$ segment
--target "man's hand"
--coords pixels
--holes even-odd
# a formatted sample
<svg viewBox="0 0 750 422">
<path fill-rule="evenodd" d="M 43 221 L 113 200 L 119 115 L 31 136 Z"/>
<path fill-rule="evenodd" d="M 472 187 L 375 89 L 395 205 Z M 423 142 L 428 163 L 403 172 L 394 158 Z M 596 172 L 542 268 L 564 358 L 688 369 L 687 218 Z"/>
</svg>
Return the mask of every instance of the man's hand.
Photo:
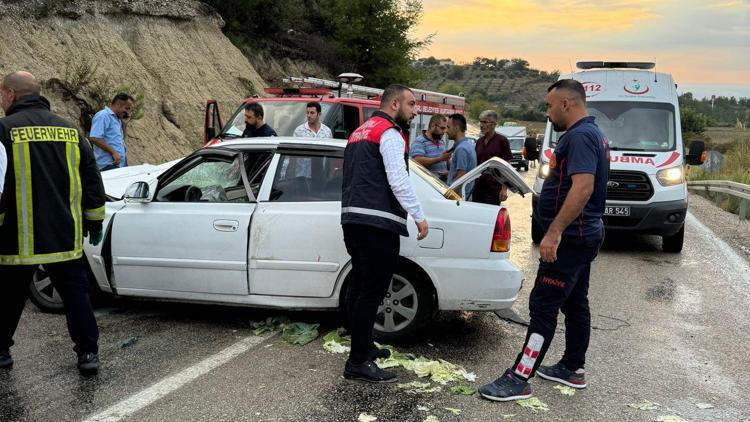
<svg viewBox="0 0 750 422">
<path fill-rule="evenodd" d="M 118 152 L 114 151 L 111 153 L 113 160 L 113 164 L 119 166 L 121 159 L 121 157 Z"/>
<path fill-rule="evenodd" d="M 421 240 L 425 238 L 428 234 L 429 229 L 428 226 L 427 220 L 424 220 L 420 222 L 416 222 L 416 223 L 418 230 L 417 240 Z"/>
<path fill-rule="evenodd" d="M 499 192 L 499 202 L 501 202 L 501 203 L 507 200 L 508 198 L 508 190 L 507 186 L 503 184 Z"/>
<path fill-rule="evenodd" d="M 101 241 L 103 237 L 103 233 L 102 229 L 97 231 L 89 231 L 89 244 L 93 245 L 94 246 L 98 245 Z"/>
<path fill-rule="evenodd" d="M 553 230 L 548 230 L 540 244 L 540 257 L 543 262 L 551 263 L 557 261 L 557 250 L 559 245 L 561 241 L 561 233 L 557 232 Z"/>
<path fill-rule="evenodd" d="M 447 151 L 445 151 L 441 154 L 440 159 L 440 161 L 449 161 L 451 158 L 452 153 Z"/>
</svg>

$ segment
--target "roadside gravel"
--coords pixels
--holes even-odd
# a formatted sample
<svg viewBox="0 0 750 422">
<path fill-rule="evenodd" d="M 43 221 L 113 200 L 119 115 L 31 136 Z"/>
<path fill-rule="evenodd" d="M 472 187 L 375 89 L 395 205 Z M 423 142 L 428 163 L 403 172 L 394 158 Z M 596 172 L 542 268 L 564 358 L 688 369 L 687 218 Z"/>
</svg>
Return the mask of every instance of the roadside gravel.
<svg viewBox="0 0 750 422">
<path fill-rule="evenodd" d="M 739 255 L 746 259 L 750 264 L 750 221 L 746 220 L 740 221 L 737 215 L 728 212 L 716 206 L 710 201 L 696 194 L 690 194 L 689 201 L 689 211 L 718 236 L 737 251 Z"/>
</svg>

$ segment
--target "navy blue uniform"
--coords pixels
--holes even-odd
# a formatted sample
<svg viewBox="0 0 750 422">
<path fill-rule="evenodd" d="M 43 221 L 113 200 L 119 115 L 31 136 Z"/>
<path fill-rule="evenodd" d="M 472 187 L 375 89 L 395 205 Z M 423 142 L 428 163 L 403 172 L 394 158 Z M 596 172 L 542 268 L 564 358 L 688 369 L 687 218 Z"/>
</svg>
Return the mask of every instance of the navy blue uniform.
<svg viewBox="0 0 750 422">
<path fill-rule="evenodd" d="M 562 207 L 572 186 L 572 175 L 585 173 L 594 175 L 594 189 L 583 211 L 564 231 L 557 252 L 557 261 L 550 263 L 540 261 L 534 287 L 531 293 L 529 304 L 531 320 L 522 352 L 518 355 L 513 369 L 516 375 L 526 378 L 532 377 L 541 363 L 554 335 L 559 310 L 565 315 L 566 337 L 566 349 L 561 362 L 572 371 L 583 368 L 590 335 L 590 314 L 587 296 L 591 263 L 597 255 L 604 236 L 602 217 L 604 210 L 609 169 L 609 152 L 607 139 L 594 122 L 594 117 L 585 117 L 570 127 L 561 138 L 550 160 L 550 172 L 544 183 L 538 204 L 537 214 L 545 233 Z"/>
</svg>

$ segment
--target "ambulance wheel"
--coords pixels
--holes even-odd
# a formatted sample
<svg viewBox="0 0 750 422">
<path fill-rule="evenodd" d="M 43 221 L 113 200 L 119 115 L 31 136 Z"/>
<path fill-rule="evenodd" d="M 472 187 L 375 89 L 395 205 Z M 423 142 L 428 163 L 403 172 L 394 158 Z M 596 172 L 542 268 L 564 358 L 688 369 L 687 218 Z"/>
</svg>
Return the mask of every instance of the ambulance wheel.
<svg viewBox="0 0 750 422">
<path fill-rule="evenodd" d="M 34 274 L 32 280 L 29 285 L 29 299 L 37 308 L 43 312 L 50 313 L 62 313 L 64 310 L 63 302 L 58 292 L 54 287 L 49 276 L 41 265 L 40 265 Z"/>
<path fill-rule="evenodd" d="M 531 226 L 531 232 L 532 242 L 535 244 L 539 244 L 542 240 L 544 236 L 544 234 L 543 230 L 540 225 L 534 217 L 532 217 Z"/>
<path fill-rule="evenodd" d="M 674 253 L 678 253 L 682 251 L 684 240 L 684 229 L 685 231 L 684 224 L 677 233 L 671 236 L 662 236 L 662 248 L 664 252 Z"/>
</svg>

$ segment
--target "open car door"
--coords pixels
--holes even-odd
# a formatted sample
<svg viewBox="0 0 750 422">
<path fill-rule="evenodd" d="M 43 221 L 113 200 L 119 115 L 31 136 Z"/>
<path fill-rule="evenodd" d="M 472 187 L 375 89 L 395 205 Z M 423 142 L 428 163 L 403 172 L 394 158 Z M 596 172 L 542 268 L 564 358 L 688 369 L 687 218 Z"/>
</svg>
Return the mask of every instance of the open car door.
<svg viewBox="0 0 750 422">
<path fill-rule="evenodd" d="M 523 179 L 521 175 L 507 162 L 497 157 L 493 157 L 465 174 L 448 187 L 453 191 L 458 194 L 463 198 L 467 198 L 465 190 L 467 184 L 474 181 L 484 174 L 489 174 L 498 182 L 508 187 L 509 190 L 522 196 L 533 191 Z"/>
<path fill-rule="evenodd" d="M 203 145 L 206 145 L 215 140 L 223 127 L 222 120 L 220 114 L 218 102 L 215 100 L 208 100 L 206 106 L 204 118 L 204 124 Z"/>
</svg>

